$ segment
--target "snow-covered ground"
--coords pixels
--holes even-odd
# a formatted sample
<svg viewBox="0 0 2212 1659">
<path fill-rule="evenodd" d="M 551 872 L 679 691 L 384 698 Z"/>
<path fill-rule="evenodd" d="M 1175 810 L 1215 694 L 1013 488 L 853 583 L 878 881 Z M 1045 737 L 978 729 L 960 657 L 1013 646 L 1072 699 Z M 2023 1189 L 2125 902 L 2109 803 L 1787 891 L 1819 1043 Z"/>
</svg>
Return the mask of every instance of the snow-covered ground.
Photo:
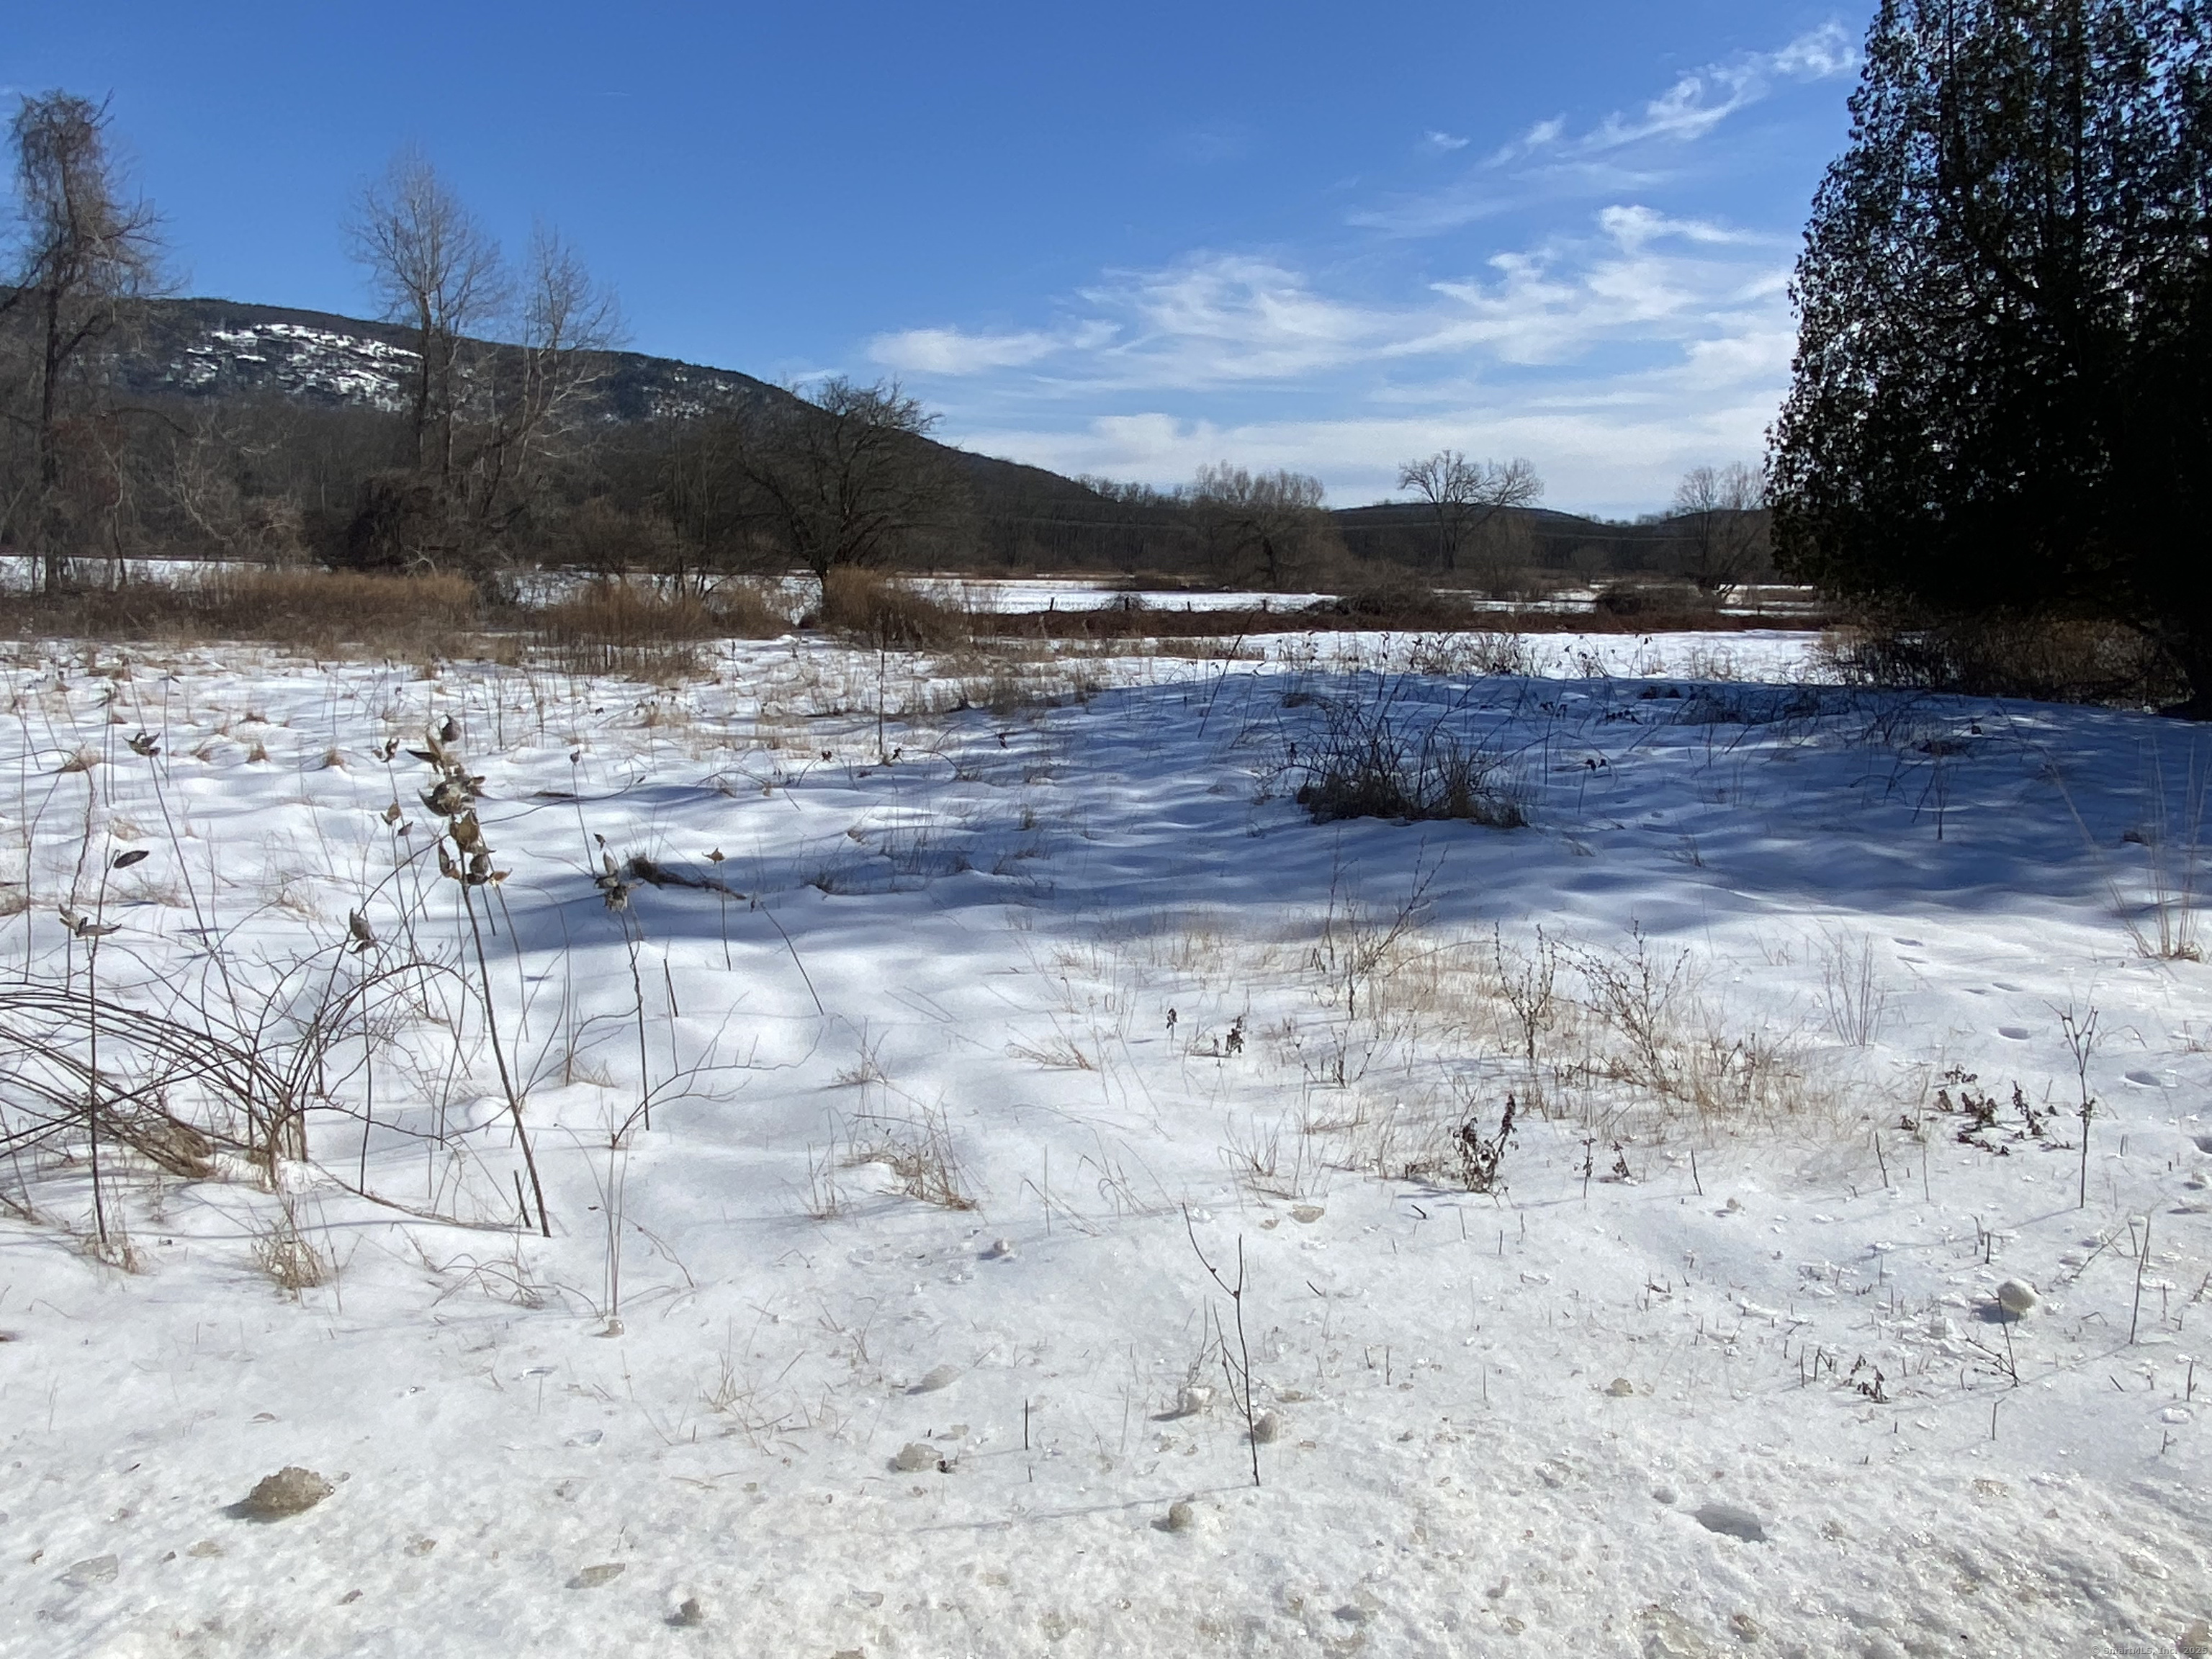
<svg viewBox="0 0 2212 1659">
<path fill-rule="evenodd" d="M 15 659 L 0 778 L 7 877 L 28 904 L 1 925 L 0 1547 L 6 1655 L 1123 1654 L 2145 1655 L 2212 1650 L 2203 1331 L 2212 1321 L 2212 970 L 2183 955 L 2209 759 L 2194 728 L 2107 711 L 1876 695 L 1822 685 L 1808 635 L 1491 641 L 1288 635 L 1237 661 L 1163 653 L 928 663 L 796 639 L 725 648 L 714 681 L 664 690 L 524 666 L 307 665 L 246 648 L 152 653 L 62 645 Z M 1469 757 L 1528 825 L 1312 820 L 1294 798 L 1316 755 L 1376 732 Z M 95 982 L 109 1128 L 153 1105 L 219 1128 L 285 1097 L 306 1105 L 303 1160 L 171 1145 L 198 1180 L 104 1145 L 100 1243 L 83 1137 L 21 1139 L 82 1089 Z M 436 763 L 459 764 L 499 882 L 441 878 Z M 303 1514 L 257 1521 L 238 1506 L 261 1478 L 296 1464 L 335 1488 Z M 519 1096 L 554 1236 L 538 1236 L 501 1068 Z M 1510 1096 L 1517 1115 L 1489 1193 L 1468 1190 Z M 1238 1391 L 1248 1357 L 1260 1483 Z"/>
</svg>

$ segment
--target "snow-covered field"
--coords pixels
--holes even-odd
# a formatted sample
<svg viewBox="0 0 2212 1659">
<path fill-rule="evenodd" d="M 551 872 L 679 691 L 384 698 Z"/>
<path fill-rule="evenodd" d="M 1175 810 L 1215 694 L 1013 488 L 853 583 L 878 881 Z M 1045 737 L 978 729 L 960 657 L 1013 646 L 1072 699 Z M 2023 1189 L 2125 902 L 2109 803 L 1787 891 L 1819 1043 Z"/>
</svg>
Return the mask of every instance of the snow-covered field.
<svg viewBox="0 0 2212 1659">
<path fill-rule="evenodd" d="M 1205 591 L 1112 586 L 1100 580 L 1075 578 L 1009 578 L 980 579 L 944 577 L 934 579 L 934 586 L 955 601 L 985 613 L 1017 613 L 1046 610 L 1095 611 L 1130 605 L 1142 609 L 1201 611 L 1271 608 L 1294 611 L 1335 597 L 1321 592 Z"/>
<path fill-rule="evenodd" d="M 2193 728 L 2108 711 L 1869 694 L 1820 684 L 1807 635 L 1489 641 L 1290 635 L 1241 660 L 1150 654 L 884 663 L 813 638 L 727 647 L 713 682 L 665 690 L 526 667 L 306 665 L 252 650 L 26 649 L 8 670 L 0 963 L 0 1651 L 10 1655 L 2150 1655 L 2212 1652 L 2204 1332 L 2212 1323 L 2212 971 L 2185 954 L 2209 752 Z M 1316 757 L 1376 733 L 1463 757 L 1527 826 L 1312 819 L 1294 797 Z M 333 1487 L 304 1513 L 257 1520 L 240 1500 L 287 1465 Z M 82 1103 L 95 1039 L 102 1132 L 97 1212 Z M 536 1228 L 518 1109 L 553 1236 Z"/>
</svg>

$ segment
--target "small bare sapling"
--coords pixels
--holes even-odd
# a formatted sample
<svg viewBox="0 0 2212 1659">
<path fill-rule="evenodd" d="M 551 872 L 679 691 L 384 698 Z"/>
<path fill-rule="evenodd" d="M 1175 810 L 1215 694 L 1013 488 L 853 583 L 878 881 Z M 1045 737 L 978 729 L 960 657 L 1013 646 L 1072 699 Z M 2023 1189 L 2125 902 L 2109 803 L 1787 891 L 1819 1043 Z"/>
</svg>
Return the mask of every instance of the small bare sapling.
<svg viewBox="0 0 2212 1659">
<path fill-rule="evenodd" d="M 1183 1211 L 1187 1233 L 1195 1254 L 1213 1283 L 1231 1299 L 1238 1352 L 1232 1356 L 1224 1340 L 1220 1345 L 1221 1359 L 1231 1400 L 1237 1406 L 1245 1424 L 1252 1476 L 1255 1488 L 1261 1485 L 1258 1449 L 1263 1439 L 1259 1431 L 1249 1342 L 1245 1327 L 1243 1302 L 1247 1283 L 1243 1237 L 1237 1240 L 1237 1267 L 1233 1283 L 1212 1262 L 1197 1240 L 1188 1206 Z"/>
</svg>

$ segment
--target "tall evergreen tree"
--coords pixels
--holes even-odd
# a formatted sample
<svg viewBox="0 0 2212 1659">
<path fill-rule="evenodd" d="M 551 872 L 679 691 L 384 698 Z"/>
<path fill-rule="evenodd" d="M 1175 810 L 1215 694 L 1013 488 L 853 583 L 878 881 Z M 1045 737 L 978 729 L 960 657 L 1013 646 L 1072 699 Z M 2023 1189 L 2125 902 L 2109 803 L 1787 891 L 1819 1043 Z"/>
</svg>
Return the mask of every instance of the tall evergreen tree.
<svg viewBox="0 0 2212 1659">
<path fill-rule="evenodd" d="M 1818 191 L 1795 283 L 1802 328 L 1793 386 L 1773 435 L 1771 469 L 1778 559 L 1786 571 L 1844 593 L 1970 611 L 1998 608 L 2121 618 L 2160 637 L 2190 674 L 2196 704 L 2212 710 L 2212 0 L 1884 0 L 1869 33 L 1850 141 Z"/>
</svg>

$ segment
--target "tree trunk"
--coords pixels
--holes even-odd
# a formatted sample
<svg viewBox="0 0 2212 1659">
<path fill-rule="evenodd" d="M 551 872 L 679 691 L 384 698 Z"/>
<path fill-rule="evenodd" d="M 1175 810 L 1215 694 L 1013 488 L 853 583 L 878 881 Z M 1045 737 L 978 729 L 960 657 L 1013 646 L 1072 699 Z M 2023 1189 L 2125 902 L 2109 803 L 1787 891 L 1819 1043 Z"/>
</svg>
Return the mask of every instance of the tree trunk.
<svg viewBox="0 0 2212 1659">
<path fill-rule="evenodd" d="M 39 532 L 46 592 L 54 594 L 61 589 L 67 526 L 61 502 L 58 407 L 58 386 L 63 357 L 59 293 L 49 288 L 45 298 L 45 337 L 41 364 L 40 401 L 37 436 L 40 485 Z"/>
</svg>

